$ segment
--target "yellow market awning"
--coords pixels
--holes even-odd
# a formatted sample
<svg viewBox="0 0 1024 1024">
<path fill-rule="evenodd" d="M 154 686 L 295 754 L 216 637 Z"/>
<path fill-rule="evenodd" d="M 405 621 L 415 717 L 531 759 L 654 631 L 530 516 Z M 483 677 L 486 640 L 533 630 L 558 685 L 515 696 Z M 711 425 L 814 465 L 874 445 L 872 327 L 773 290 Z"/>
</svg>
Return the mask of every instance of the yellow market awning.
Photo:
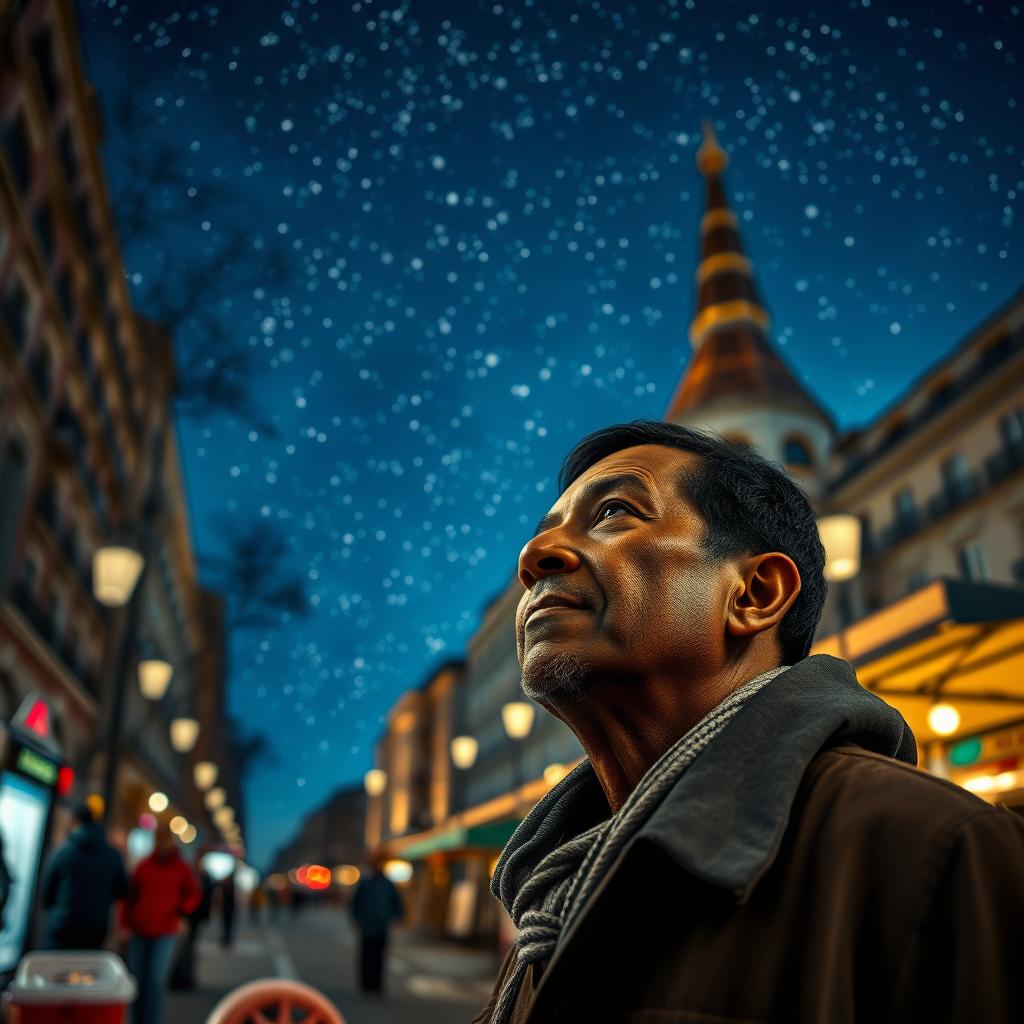
<svg viewBox="0 0 1024 1024">
<path fill-rule="evenodd" d="M 900 710 L 921 745 L 935 739 L 948 740 L 955 737 L 938 737 L 929 726 L 926 715 L 937 698 L 953 704 L 962 716 L 957 737 L 986 731 L 1024 716 L 1024 587 L 940 578 L 901 599 L 850 624 L 846 629 L 816 641 L 811 653 L 827 653 L 850 661 L 861 684 Z"/>
</svg>

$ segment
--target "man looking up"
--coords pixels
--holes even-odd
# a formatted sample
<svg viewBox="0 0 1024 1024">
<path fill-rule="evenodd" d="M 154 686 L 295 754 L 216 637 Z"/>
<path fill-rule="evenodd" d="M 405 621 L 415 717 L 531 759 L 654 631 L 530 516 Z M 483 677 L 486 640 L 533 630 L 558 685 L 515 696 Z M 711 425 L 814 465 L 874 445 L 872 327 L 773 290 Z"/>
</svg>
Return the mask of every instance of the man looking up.
<svg viewBox="0 0 1024 1024">
<path fill-rule="evenodd" d="M 1024 965 L 1018 931 L 1024 919 L 1024 825 L 1013 815 L 916 768 L 915 740 L 899 713 L 860 686 L 848 662 L 808 653 L 826 596 L 823 550 L 809 499 L 778 466 L 719 437 L 660 422 L 638 422 L 592 433 L 571 452 L 562 467 L 560 497 L 521 553 L 517 643 L 524 691 L 574 730 L 588 757 L 541 800 L 513 835 L 496 868 L 491 886 L 516 923 L 517 937 L 478 1024 L 590 1021 L 1009 1021 L 1024 1003 Z"/>
</svg>

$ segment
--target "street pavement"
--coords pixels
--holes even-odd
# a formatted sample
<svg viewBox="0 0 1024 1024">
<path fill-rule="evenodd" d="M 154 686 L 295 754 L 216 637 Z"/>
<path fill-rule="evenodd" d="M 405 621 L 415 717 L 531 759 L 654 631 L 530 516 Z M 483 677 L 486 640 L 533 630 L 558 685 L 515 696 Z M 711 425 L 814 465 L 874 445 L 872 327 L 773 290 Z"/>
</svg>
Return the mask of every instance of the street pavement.
<svg viewBox="0 0 1024 1024">
<path fill-rule="evenodd" d="M 192 992 L 168 992 L 164 1024 L 202 1024 L 221 997 L 235 987 L 260 977 L 285 977 L 300 980 L 320 990 L 338 1007 L 347 1024 L 467 1024 L 486 1002 L 499 966 L 495 955 L 447 943 L 427 943 L 397 929 L 389 946 L 384 996 L 363 996 L 358 989 L 358 938 L 346 914 L 338 910 L 311 908 L 294 917 L 285 914 L 259 925 L 244 923 L 231 949 L 223 951 L 217 942 L 219 921 L 206 926 L 197 945 L 198 988 Z"/>
</svg>

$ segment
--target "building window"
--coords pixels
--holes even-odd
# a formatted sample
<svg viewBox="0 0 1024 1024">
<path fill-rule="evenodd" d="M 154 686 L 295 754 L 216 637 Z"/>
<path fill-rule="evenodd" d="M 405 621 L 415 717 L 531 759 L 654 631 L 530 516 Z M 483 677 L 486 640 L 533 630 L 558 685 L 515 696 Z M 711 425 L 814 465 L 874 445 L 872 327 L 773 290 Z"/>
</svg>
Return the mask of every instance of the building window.
<svg viewBox="0 0 1024 1024">
<path fill-rule="evenodd" d="M 911 575 L 908 580 L 907 589 L 907 593 L 911 593 L 927 585 L 930 581 L 930 577 L 928 573 L 924 571 L 918 571 Z"/>
<path fill-rule="evenodd" d="M 988 568 L 983 545 L 980 541 L 971 541 L 961 547 L 958 553 L 958 558 L 961 576 L 964 580 L 977 581 L 983 581 L 989 578 Z"/>
<path fill-rule="evenodd" d="M 731 434 L 724 437 L 727 443 L 734 447 L 741 449 L 747 449 L 752 447 L 750 440 L 746 436 L 735 434 Z"/>
<path fill-rule="evenodd" d="M 999 421 L 999 428 L 1005 444 L 1012 449 L 1024 445 L 1024 407 L 1018 407 Z"/>
<path fill-rule="evenodd" d="M 73 192 L 78 181 L 79 167 L 72 136 L 72 131 L 70 125 L 66 125 L 59 135 L 58 146 L 67 184 Z"/>
<path fill-rule="evenodd" d="M 52 264 L 54 245 L 52 219 L 48 206 L 44 203 L 37 208 L 33 221 L 36 235 L 45 259 L 48 265 Z"/>
<path fill-rule="evenodd" d="M 813 467 L 813 459 L 808 445 L 801 439 L 797 437 L 788 437 L 784 443 L 784 464 L 789 465 L 807 467 Z"/>
<path fill-rule="evenodd" d="M 57 93 L 57 78 L 54 60 L 53 39 L 48 27 L 36 34 L 31 43 L 31 50 L 36 61 L 41 84 L 46 100 L 51 112 L 54 110 Z"/>
<path fill-rule="evenodd" d="M 894 495 L 893 502 L 894 511 L 898 521 L 905 522 L 913 519 L 916 513 L 916 508 L 912 491 L 909 486 L 905 486 Z"/>
<path fill-rule="evenodd" d="M 943 461 L 941 469 L 944 483 L 948 486 L 954 487 L 965 480 L 969 474 L 966 459 L 962 453 L 957 452 Z"/>
<path fill-rule="evenodd" d="M 19 111 L 5 126 L 3 134 L 3 146 L 15 181 L 22 195 L 27 194 L 31 170 L 31 161 L 29 139 L 23 114 Z"/>
<path fill-rule="evenodd" d="M 2 313 L 16 346 L 20 350 L 24 349 L 28 335 L 28 311 L 29 303 L 28 296 L 20 277 L 14 273 L 7 289 L 3 294 L 2 305 Z"/>
</svg>

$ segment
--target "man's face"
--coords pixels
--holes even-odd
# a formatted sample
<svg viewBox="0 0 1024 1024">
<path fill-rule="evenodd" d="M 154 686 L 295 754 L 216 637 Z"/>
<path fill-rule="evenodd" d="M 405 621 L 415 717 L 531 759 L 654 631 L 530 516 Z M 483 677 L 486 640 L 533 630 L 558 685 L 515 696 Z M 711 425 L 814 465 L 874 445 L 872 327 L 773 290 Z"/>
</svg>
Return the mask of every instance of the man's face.
<svg viewBox="0 0 1024 1024">
<path fill-rule="evenodd" d="M 700 672 L 710 653 L 723 643 L 725 608 L 730 586 L 735 586 L 738 576 L 711 564 L 702 551 L 706 525 L 681 495 L 678 478 L 683 471 L 700 469 L 697 455 L 657 445 L 641 445 L 619 451 L 597 462 L 565 491 L 519 556 L 519 576 L 526 589 L 517 608 L 517 647 L 526 693 L 536 699 L 584 693 L 589 679 L 649 677 L 657 673 Z"/>
</svg>

